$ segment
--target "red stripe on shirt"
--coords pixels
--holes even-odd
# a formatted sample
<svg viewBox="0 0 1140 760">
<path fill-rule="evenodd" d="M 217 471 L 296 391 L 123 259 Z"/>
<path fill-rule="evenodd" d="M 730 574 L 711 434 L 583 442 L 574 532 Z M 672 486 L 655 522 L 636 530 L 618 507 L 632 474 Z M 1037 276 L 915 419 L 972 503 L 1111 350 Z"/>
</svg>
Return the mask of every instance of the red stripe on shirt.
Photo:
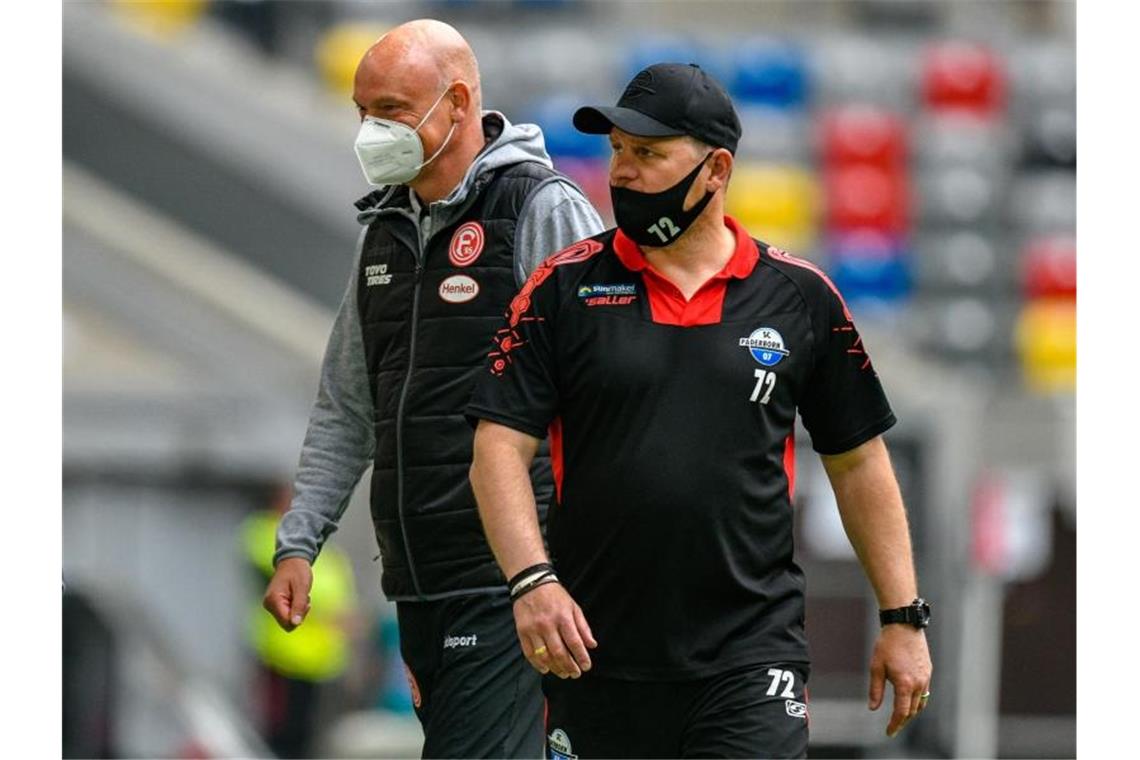
<svg viewBox="0 0 1140 760">
<path fill-rule="evenodd" d="M 784 469 L 787 479 L 789 500 L 794 499 L 795 471 L 795 454 L 794 431 L 787 436 L 785 443 L 784 460 Z"/>
<path fill-rule="evenodd" d="M 561 498 L 564 468 L 562 429 L 561 418 L 554 418 L 549 427 L 550 457 L 556 494 L 556 503 L 561 504 Z"/>
<path fill-rule="evenodd" d="M 853 322 L 853 318 L 841 293 L 824 271 L 811 262 L 791 256 L 781 249 L 768 245 L 768 254 L 777 260 L 811 271 L 820 276 L 840 301 L 845 317 L 849 322 Z"/>
</svg>

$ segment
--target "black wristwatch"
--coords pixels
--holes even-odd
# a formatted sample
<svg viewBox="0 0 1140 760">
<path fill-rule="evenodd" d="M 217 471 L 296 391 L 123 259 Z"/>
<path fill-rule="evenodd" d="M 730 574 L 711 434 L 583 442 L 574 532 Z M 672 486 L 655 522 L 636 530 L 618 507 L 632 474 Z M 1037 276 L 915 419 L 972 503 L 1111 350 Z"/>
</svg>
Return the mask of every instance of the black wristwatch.
<svg viewBox="0 0 1140 760">
<path fill-rule="evenodd" d="M 931 607 L 923 598 L 916 598 L 910 605 L 903 607 L 886 610 L 880 610 L 879 615 L 881 625 L 900 623 L 908 624 L 917 629 L 923 629 L 929 626 L 931 618 Z"/>
</svg>

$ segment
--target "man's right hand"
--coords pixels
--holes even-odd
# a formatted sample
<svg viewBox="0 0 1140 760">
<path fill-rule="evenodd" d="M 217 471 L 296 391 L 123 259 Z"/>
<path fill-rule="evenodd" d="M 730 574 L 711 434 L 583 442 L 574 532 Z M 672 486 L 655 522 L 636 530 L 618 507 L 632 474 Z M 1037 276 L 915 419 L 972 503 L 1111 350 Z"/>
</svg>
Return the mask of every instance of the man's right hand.
<svg viewBox="0 0 1140 760">
<path fill-rule="evenodd" d="M 300 625 L 310 608 L 310 592 L 312 584 L 312 573 L 311 566 L 307 559 L 300 557 L 289 557 L 278 562 L 274 574 L 270 580 L 263 599 L 263 606 L 276 620 L 285 631 L 291 631 Z"/>
<path fill-rule="evenodd" d="M 546 583 L 520 597 L 513 605 L 517 631 L 524 655 L 534 668 L 544 674 L 551 671 L 561 678 L 577 678 L 592 666 L 587 650 L 598 647 L 582 611 L 560 583 Z"/>
</svg>

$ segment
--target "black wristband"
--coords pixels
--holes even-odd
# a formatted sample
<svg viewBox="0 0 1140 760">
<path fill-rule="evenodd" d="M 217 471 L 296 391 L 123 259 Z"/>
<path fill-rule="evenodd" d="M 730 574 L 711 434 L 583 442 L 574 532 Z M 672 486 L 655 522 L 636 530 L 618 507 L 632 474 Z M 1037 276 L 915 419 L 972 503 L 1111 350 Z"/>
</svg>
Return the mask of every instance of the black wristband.
<svg viewBox="0 0 1140 760">
<path fill-rule="evenodd" d="M 521 571 L 508 580 L 507 587 L 513 591 L 515 587 L 518 583 L 526 578 L 535 574 L 542 570 L 553 572 L 553 566 L 547 562 L 543 562 L 526 568 Z"/>
<path fill-rule="evenodd" d="M 559 583 L 558 577 L 551 572 L 540 577 L 540 578 L 518 590 L 510 594 L 510 601 L 513 603 L 523 596 L 541 586 L 550 583 Z"/>
</svg>

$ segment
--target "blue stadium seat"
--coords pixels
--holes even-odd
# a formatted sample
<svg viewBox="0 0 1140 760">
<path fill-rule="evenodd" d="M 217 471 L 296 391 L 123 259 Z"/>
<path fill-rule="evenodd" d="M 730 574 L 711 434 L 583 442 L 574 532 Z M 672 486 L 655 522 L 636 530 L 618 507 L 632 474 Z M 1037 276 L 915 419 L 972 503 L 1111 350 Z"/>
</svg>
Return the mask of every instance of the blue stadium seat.
<svg viewBox="0 0 1140 760">
<path fill-rule="evenodd" d="M 693 39 L 683 36 L 660 35 L 647 37 L 632 44 L 624 58 L 624 69 L 620 87 L 623 86 L 639 72 L 651 65 L 664 62 L 679 63 L 696 63 L 718 79 L 718 63 L 710 53 Z"/>
<path fill-rule="evenodd" d="M 846 299 L 852 302 L 871 301 L 880 304 L 897 304 L 910 295 L 912 288 L 911 257 L 905 242 L 898 238 L 868 231 L 852 233 L 832 238 L 828 243 L 826 269 Z"/>
<path fill-rule="evenodd" d="M 548 152 L 553 156 L 561 156 L 575 158 L 590 158 L 609 157 L 609 146 L 605 135 L 594 135 L 581 133 L 572 125 L 572 117 L 575 110 L 583 104 L 592 101 L 588 98 L 574 94 L 561 94 L 546 98 L 534 103 L 524 111 L 526 117 L 522 121 L 534 122 L 542 128 Z"/>
<path fill-rule="evenodd" d="M 809 69 L 805 51 L 796 45 L 761 39 L 742 41 L 738 46 L 734 58 L 734 68 L 731 90 L 740 103 L 763 104 L 778 108 L 803 108 L 809 99 Z"/>
</svg>

